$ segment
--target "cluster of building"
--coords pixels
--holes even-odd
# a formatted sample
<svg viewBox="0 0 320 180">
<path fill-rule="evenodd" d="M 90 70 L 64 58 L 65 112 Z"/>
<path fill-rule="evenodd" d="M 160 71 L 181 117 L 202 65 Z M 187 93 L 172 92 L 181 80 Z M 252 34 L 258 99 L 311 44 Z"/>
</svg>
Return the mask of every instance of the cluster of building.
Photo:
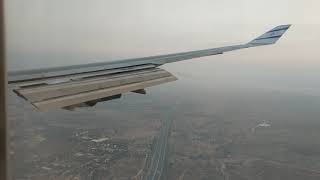
<svg viewBox="0 0 320 180">
<path fill-rule="evenodd" d="M 57 152 L 55 155 L 45 159 L 40 159 L 37 157 L 35 157 L 35 161 L 36 169 L 40 169 L 40 171 L 36 171 L 57 178 L 66 179 L 72 177 L 78 177 L 93 178 L 99 170 L 108 169 L 112 164 L 112 163 L 118 159 L 125 158 L 128 156 L 128 147 L 129 141 L 125 139 L 116 139 L 107 137 L 95 138 L 90 137 L 88 131 L 81 131 L 83 132 L 78 132 L 73 135 L 70 140 L 73 142 L 74 146 L 73 148 L 66 152 L 61 153 Z"/>
</svg>

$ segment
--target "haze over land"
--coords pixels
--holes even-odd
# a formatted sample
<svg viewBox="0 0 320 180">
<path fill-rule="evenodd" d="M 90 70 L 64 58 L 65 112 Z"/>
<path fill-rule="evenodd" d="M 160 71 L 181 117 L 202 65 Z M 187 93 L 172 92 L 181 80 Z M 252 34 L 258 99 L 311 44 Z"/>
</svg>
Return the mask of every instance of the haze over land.
<svg viewBox="0 0 320 180">
<path fill-rule="evenodd" d="M 320 127 L 319 116 L 320 99 L 315 96 L 292 92 L 283 92 L 268 90 L 247 89 L 234 87 L 229 89 L 225 88 L 214 88 L 208 89 L 194 88 L 183 78 L 177 82 L 149 89 L 149 95 L 128 94 L 121 99 L 99 104 L 97 107 L 81 109 L 71 112 L 59 110 L 42 113 L 37 112 L 28 104 L 22 100 L 12 95 L 10 99 L 10 139 L 11 169 L 14 179 L 24 178 L 29 179 L 58 178 L 58 179 L 133 178 L 143 169 L 146 155 L 151 152 L 153 144 L 160 130 L 161 122 L 170 117 L 173 121 L 169 141 L 167 173 L 167 179 L 183 179 L 190 180 L 198 178 L 232 179 L 276 179 L 280 177 L 292 179 L 319 179 L 320 173 L 320 145 L 315 139 L 320 135 L 318 131 Z M 271 123 L 271 127 L 251 129 L 266 120 Z M 93 143 L 94 139 L 102 139 L 100 143 Z M 192 78 L 199 81 L 202 79 Z"/>
</svg>

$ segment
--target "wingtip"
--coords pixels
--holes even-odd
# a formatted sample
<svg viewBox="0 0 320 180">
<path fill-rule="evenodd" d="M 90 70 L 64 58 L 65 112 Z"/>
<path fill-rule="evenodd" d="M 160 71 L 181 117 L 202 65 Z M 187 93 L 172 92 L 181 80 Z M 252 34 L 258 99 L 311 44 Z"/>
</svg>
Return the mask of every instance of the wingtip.
<svg viewBox="0 0 320 180">
<path fill-rule="evenodd" d="M 277 26 L 274 28 L 268 31 L 262 35 L 249 42 L 249 44 L 260 45 L 264 45 L 273 44 L 277 42 L 283 35 L 291 26 L 291 24 L 287 24 L 285 25 L 281 25 Z"/>
</svg>

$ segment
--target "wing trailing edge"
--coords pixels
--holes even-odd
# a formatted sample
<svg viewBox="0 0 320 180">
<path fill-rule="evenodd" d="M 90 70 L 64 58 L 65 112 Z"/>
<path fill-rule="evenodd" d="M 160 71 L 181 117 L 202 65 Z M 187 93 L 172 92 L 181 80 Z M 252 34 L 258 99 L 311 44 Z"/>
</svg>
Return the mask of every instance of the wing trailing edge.
<svg viewBox="0 0 320 180">
<path fill-rule="evenodd" d="M 120 98 L 122 94 L 128 92 L 145 93 L 144 89 L 153 86 L 177 80 L 172 74 L 164 70 L 157 68 L 151 68 L 153 69 L 140 70 L 132 72 L 124 72 L 117 74 L 111 74 L 100 76 L 83 77 L 74 81 L 70 81 L 53 84 L 39 83 L 41 84 L 32 84 L 32 81 L 29 81 L 32 85 L 26 87 L 25 82 L 15 83 L 13 88 L 15 93 L 29 102 L 42 112 L 52 108 L 57 108 L 72 109 L 76 107 L 93 106 L 99 102 Z"/>
</svg>

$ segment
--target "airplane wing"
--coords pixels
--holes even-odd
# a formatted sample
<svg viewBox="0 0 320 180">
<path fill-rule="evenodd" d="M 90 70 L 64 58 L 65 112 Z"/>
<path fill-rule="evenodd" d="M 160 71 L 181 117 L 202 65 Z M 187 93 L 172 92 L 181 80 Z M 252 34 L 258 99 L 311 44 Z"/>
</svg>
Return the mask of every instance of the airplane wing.
<svg viewBox="0 0 320 180">
<path fill-rule="evenodd" d="M 142 94 L 146 94 L 145 88 L 177 80 L 172 74 L 158 67 L 164 64 L 201 57 L 222 54 L 225 52 L 265 45 L 270 45 L 276 43 L 283 34 L 289 29 L 290 25 L 280 25 L 249 42 L 244 44 L 216 48 L 194 51 L 164 55 L 139 58 L 108 62 L 69 66 L 13 72 L 8 72 L 8 82 L 16 94 L 29 102 L 40 110 L 47 110 L 53 108 L 57 108 L 72 109 L 76 107 L 93 106 L 99 102 L 113 99 L 120 98 L 123 93 L 129 92 L 133 92 Z"/>
</svg>

